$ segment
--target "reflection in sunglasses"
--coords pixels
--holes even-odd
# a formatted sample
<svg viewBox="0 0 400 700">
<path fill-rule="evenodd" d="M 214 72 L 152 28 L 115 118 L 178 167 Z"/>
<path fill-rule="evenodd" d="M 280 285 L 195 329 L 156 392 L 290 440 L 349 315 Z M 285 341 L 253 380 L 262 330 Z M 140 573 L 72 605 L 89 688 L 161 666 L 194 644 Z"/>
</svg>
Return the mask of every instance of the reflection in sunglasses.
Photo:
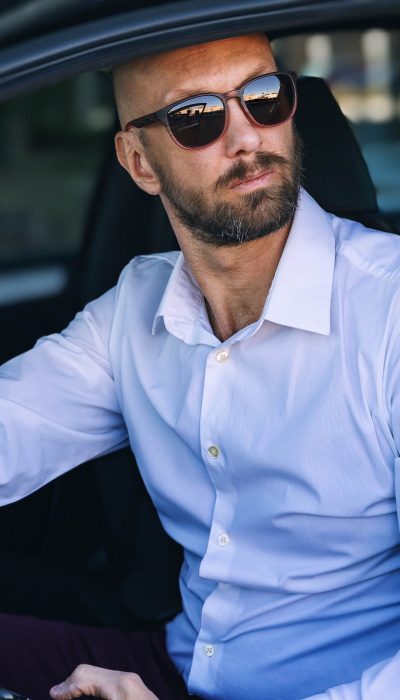
<svg viewBox="0 0 400 700">
<path fill-rule="evenodd" d="M 267 92 L 260 93 L 258 92 L 251 94 L 244 93 L 244 97 L 245 101 L 254 100 L 272 100 L 277 99 L 278 95 L 279 97 L 279 91 L 265 93 Z"/>
<path fill-rule="evenodd" d="M 216 105 L 214 101 L 205 101 L 207 102 L 187 103 L 183 104 L 168 114 L 168 119 L 170 127 L 174 133 L 181 132 L 199 126 L 207 120 L 207 124 L 214 115 L 218 116 L 225 111 L 222 103 Z"/>
<path fill-rule="evenodd" d="M 168 117 L 171 124 L 175 127 L 180 127 L 191 126 L 199 123 L 201 117 L 207 106 L 206 101 L 201 103 L 193 104 L 185 104 L 173 111 L 169 113 Z"/>
</svg>

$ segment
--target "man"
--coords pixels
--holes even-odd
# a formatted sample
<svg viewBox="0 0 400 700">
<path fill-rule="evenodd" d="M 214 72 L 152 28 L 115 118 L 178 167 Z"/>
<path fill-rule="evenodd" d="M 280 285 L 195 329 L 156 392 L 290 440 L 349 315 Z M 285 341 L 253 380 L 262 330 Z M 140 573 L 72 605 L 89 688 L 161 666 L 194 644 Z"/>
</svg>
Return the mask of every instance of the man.
<svg viewBox="0 0 400 700">
<path fill-rule="evenodd" d="M 122 128 L 115 138 L 119 160 L 142 189 L 161 197 L 183 252 L 139 258 L 126 267 L 116 288 L 88 306 L 62 334 L 43 339 L 33 351 L 3 366 L 0 389 L 3 444 L 0 455 L 3 502 L 19 497 L 76 464 L 130 442 L 164 527 L 186 549 L 181 581 L 183 612 L 166 627 L 166 652 L 142 639 L 121 671 L 99 668 L 98 655 L 50 692 L 58 700 L 93 694 L 106 699 L 198 696 L 217 699 L 322 700 L 390 699 L 398 697 L 400 632 L 400 557 L 395 495 L 398 478 L 400 387 L 398 330 L 400 249 L 398 238 L 328 215 L 300 188 L 299 146 L 291 121 L 295 105 L 292 76 L 279 74 L 265 36 L 252 35 L 176 50 L 124 66 L 116 72 L 116 92 Z M 147 680 L 150 661 L 176 690 L 165 692 Z M 89 632 L 68 630 L 68 644 L 83 653 Z M 107 666 L 121 639 L 108 636 Z M 52 625 L 47 641 L 60 646 L 63 637 Z M 188 691 L 180 689 L 170 659 L 183 677 Z"/>
</svg>

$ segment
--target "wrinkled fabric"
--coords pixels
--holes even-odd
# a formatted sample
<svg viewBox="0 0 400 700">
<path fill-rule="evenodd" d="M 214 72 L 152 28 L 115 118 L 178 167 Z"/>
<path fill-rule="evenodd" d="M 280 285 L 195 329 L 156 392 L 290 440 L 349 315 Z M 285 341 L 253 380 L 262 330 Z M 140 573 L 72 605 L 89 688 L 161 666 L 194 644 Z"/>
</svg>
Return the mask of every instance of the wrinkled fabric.
<svg viewBox="0 0 400 700">
<path fill-rule="evenodd" d="M 161 254 L 134 259 L 123 271 L 117 287 L 87 306 L 63 332 L 40 340 L 34 349 L 0 368 L 0 495 L 3 503 L 19 498 L 78 463 L 131 443 L 145 483 L 168 533 L 184 546 L 185 557 L 180 580 L 184 611 L 167 626 L 167 650 L 192 693 L 215 700 L 297 700 L 314 695 L 331 700 L 390 700 L 396 696 L 400 665 L 395 653 L 400 647 L 400 557 L 396 497 L 399 487 L 400 404 L 399 321 L 400 239 L 327 214 L 304 192 L 260 318 L 222 343 L 213 335 L 201 292 L 181 253 Z"/>
</svg>

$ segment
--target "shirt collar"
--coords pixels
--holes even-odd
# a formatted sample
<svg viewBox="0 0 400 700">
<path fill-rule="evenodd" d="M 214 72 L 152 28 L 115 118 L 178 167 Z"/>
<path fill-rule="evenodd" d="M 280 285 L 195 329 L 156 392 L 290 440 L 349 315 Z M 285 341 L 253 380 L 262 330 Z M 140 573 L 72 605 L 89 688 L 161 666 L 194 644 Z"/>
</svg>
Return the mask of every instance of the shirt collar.
<svg viewBox="0 0 400 700">
<path fill-rule="evenodd" d="M 209 323 L 202 293 L 182 253 L 180 253 L 173 269 L 154 319 L 152 333 L 156 333 L 162 319 L 167 330 L 172 334 L 191 344 L 202 342 L 202 336 L 209 336 L 203 341 L 208 342 L 214 338 Z"/>
<path fill-rule="evenodd" d="M 335 240 L 330 217 L 302 188 L 299 202 L 289 235 L 264 306 L 261 318 L 278 324 L 327 335 L 330 333 L 330 312 L 335 254 Z M 168 331 L 189 343 L 203 342 L 205 334 L 209 340 L 213 337 L 205 310 L 203 296 L 181 252 L 180 253 L 162 298 L 154 320 L 152 332 L 156 333 L 162 318 Z"/>
<path fill-rule="evenodd" d="M 330 314 L 335 254 L 335 239 L 330 215 L 326 212 L 302 188 L 298 206 L 287 241 L 279 262 L 263 311 L 264 318 L 275 323 L 326 335 L 330 334 Z"/>
</svg>

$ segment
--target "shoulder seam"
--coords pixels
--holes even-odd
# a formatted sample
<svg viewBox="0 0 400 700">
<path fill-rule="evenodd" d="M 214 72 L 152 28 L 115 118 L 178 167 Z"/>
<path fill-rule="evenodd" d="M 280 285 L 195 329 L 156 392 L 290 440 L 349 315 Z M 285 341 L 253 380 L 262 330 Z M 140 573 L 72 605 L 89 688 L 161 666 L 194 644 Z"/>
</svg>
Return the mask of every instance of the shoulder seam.
<svg viewBox="0 0 400 700">
<path fill-rule="evenodd" d="M 131 262 L 135 260 L 152 260 L 156 259 L 157 260 L 168 263 L 171 267 L 174 267 L 176 261 L 175 260 L 171 260 L 168 256 L 161 253 L 154 253 L 156 254 L 142 255 L 135 256 Z M 179 254 L 179 251 L 171 251 L 171 253 L 175 253 Z"/>
<path fill-rule="evenodd" d="M 337 249 L 337 254 L 341 254 L 353 265 L 368 274 L 379 279 L 391 282 L 400 282 L 400 270 L 390 270 L 374 262 L 373 263 L 359 254 L 359 253 L 349 246 L 345 244 L 341 244 Z"/>
</svg>

